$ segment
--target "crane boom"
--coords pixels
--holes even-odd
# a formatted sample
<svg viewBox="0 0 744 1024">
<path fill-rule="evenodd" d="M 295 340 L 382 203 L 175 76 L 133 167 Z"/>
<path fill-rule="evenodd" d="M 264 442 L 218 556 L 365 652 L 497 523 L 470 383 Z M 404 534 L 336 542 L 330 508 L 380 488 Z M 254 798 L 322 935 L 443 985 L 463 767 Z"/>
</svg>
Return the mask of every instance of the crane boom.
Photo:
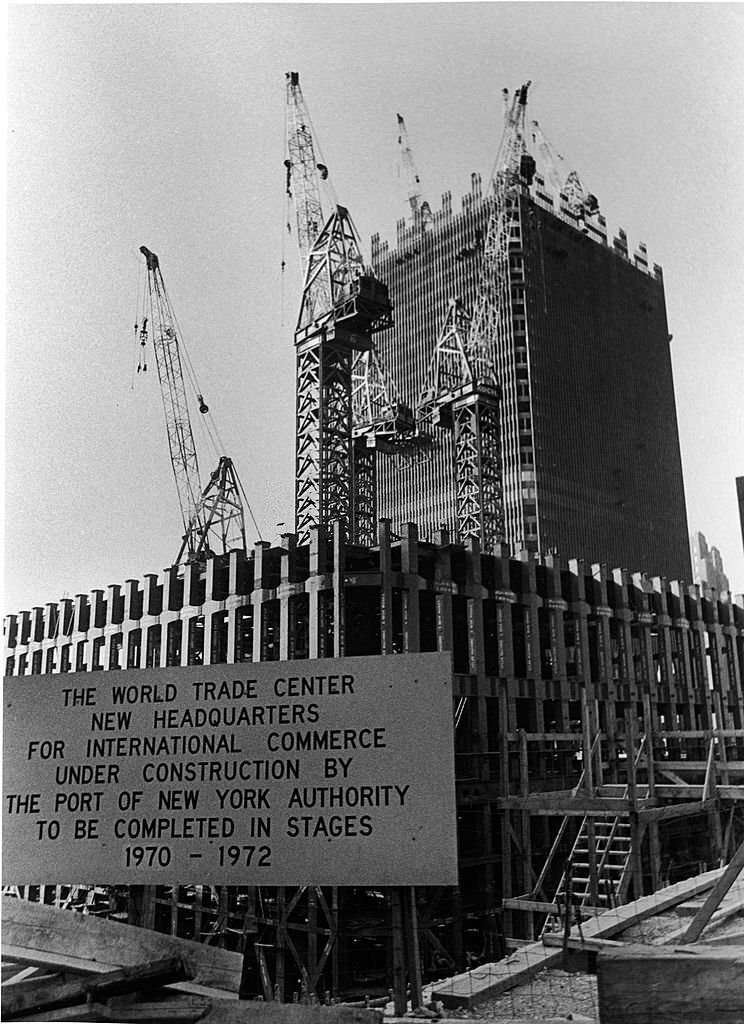
<svg viewBox="0 0 744 1024">
<path fill-rule="evenodd" d="M 189 412 L 175 318 L 163 279 L 158 256 L 143 245 L 139 248 L 147 262 L 150 325 L 165 418 L 170 455 L 188 549 L 195 550 L 198 545 L 199 522 L 196 515 L 202 491 L 199 475 L 198 461 Z"/>
<path fill-rule="evenodd" d="M 420 178 L 416 168 L 405 121 L 402 115 L 397 113 L 398 133 L 398 142 L 400 153 L 401 166 L 407 190 L 407 195 L 414 227 L 422 231 L 428 227 L 432 220 L 432 216 L 429 204 L 423 197 Z"/>
<path fill-rule="evenodd" d="M 287 153 L 285 164 L 287 171 L 287 194 L 294 204 L 298 244 L 303 267 L 312 246 L 325 220 L 323 213 L 320 185 L 320 173 L 328 174 L 323 164 L 318 166 L 309 116 L 301 89 L 298 72 L 287 72 L 285 76 L 286 85 Z"/>
</svg>

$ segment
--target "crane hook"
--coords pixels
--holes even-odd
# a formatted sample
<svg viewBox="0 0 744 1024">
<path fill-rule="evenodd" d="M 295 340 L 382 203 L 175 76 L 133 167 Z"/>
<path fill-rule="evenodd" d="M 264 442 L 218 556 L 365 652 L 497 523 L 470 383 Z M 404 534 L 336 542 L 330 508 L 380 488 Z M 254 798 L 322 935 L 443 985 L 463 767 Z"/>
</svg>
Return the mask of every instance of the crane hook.
<svg viewBox="0 0 744 1024">
<path fill-rule="evenodd" d="M 209 412 L 209 408 L 207 404 L 206 404 L 202 395 L 198 393 L 197 398 L 199 405 L 199 412 L 202 414 L 206 414 Z"/>
</svg>

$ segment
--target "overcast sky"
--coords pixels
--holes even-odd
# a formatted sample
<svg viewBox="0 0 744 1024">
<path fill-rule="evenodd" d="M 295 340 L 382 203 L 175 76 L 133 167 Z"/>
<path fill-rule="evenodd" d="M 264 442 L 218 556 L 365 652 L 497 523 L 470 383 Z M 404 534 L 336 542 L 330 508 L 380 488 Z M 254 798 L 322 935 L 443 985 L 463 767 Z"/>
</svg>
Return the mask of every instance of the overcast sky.
<svg viewBox="0 0 744 1024">
<path fill-rule="evenodd" d="M 689 522 L 720 548 L 734 591 L 744 592 L 744 565 L 734 478 L 744 473 L 744 358 L 741 297 L 744 292 L 744 7 L 737 4 L 365 4 L 14 6 L 9 13 L 6 419 L 6 611 L 15 611 L 165 568 L 178 554 L 181 525 L 154 365 L 145 378 L 133 374 L 141 244 L 156 252 L 196 373 L 266 540 L 293 524 L 294 353 L 291 335 L 300 287 L 293 237 L 287 237 L 284 191 L 284 72 L 296 69 L 340 201 L 348 206 L 366 244 L 372 231 L 394 240 L 396 220 L 405 214 L 405 190 L 397 172 L 396 111 L 405 115 L 425 195 L 436 208 L 445 189 L 458 201 L 474 171 L 489 174 L 501 132 L 501 89 L 532 79 L 529 113 L 599 199 L 611 229 L 625 227 L 632 247 L 641 239 L 664 271 Z M 206 480 L 217 459 L 204 447 L 200 467 Z"/>
</svg>

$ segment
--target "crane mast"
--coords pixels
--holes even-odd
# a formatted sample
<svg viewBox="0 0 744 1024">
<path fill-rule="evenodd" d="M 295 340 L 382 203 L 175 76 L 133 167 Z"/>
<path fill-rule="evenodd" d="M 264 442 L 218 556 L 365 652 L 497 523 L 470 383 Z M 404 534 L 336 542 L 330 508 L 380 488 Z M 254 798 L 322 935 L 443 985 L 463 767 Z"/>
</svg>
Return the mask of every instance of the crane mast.
<svg viewBox="0 0 744 1024">
<path fill-rule="evenodd" d="M 245 550 L 244 515 L 239 483 L 232 461 L 223 455 L 206 488 L 202 491 L 196 450 L 190 416 L 175 316 L 165 286 L 158 256 L 146 247 L 140 246 L 147 265 L 147 305 L 149 316 L 144 317 L 139 333 L 141 345 L 146 345 L 149 321 L 164 411 L 171 462 L 177 490 L 184 531 L 176 563 L 201 560 L 213 553 L 222 554 L 237 546 Z M 199 411 L 205 415 L 209 411 L 202 396 L 198 395 Z"/>
<path fill-rule="evenodd" d="M 528 82 L 515 93 L 511 106 L 507 108 L 505 126 L 495 166 L 492 197 L 475 306 L 471 317 L 457 299 L 451 302 L 436 344 L 416 412 L 420 431 L 441 427 L 453 431 L 457 527 L 460 537 L 477 536 L 487 552 L 505 537 L 500 425 L 500 402 L 515 399 L 516 389 L 505 396 L 502 383 L 505 367 L 504 352 L 513 348 L 513 332 L 509 254 L 515 226 L 519 224 L 519 193 L 521 180 L 532 173 L 523 138 Z"/>
<path fill-rule="evenodd" d="M 304 540 L 311 524 L 341 518 L 349 536 L 355 543 L 374 544 L 377 515 L 377 452 L 399 431 L 414 429 L 412 413 L 401 404 L 393 381 L 371 339 L 373 331 L 349 345 L 328 340 L 322 344 L 309 341 L 313 323 L 339 323 L 345 318 L 337 302 L 342 291 L 341 278 L 356 282 L 374 280 L 364 272 L 364 259 L 347 210 L 333 202 L 335 212 L 324 222 L 320 183 L 328 178 L 327 168 L 318 162 L 309 116 L 296 71 L 286 73 L 287 123 L 287 191 L 294 204 L 300 257 L 306 269 L 298 329 L 303 331 L 303 341 L 297 342 L 296 529 Z M 347 451 L 347 420 L 351 425 L 352 447 Z M 386 314 L 379 323 L 389 323 L 389 305 L 385 291 Z"/>
<path fill-rule="evenodd" d="M 295 337 L 297 356 L 296 505 L 296 530 L 300 544 L 308 540 L 310 526 L 340 521 L 348 537 L 354 529 L 352 395 L 352 368 L 355 354 L 371 349 L 373 334 L 391 325 L 391 310 L 386 287 L 365 270 L 356 235 L 346 208 L 338 205 L 324 226 L 309 253 L 305 281 Z"/>
</svg>

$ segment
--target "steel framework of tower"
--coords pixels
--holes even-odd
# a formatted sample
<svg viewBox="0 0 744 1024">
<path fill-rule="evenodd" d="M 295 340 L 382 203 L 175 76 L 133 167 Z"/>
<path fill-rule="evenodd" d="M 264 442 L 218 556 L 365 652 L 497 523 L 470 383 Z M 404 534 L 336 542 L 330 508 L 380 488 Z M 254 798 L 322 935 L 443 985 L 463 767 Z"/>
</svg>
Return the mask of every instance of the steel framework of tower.
<svg viewBox="0 0 744 1024">
<path fill-rule="evenodd" d="M 176 562 L 201 560 L 211 553 L 222 554 L 237 547 L 245 551 L 244 515 L 239 483 L 231 460 L 223 455 L 203 492 L 201 488 L 196 448 L 191 423 L 175 318 L 163 279 L 158 256 L 142 245 L 140 249 L 146 260 L 148 276 L 148 308 L 151 316 L 144 318 L 139 334 L 141 344 L 145 346 L 148 335 L 147 323 L 149 319 L 165 417 L 169 448 L 184 529 L 184 533 Z M 200 412 L 207 413 L 209 409 L 199 395 Z"/>
<path fill-rule="evenodd" d="M 522 176 L 531 174 L 523 139 L 528 83 L 517 91 L 509 108 L 493 176 L 492 206 L 486 231 L 477 298 L 471 319 L 458 300 L 451 303 L 437 341 L 416 413 L 420 431 L 425 432 L 435 426 L 453 430 L 458 532 L 460 537 L 478 536 L 485 551 L 492 551 L 496 543 L 504 538 L 503 487 L 501 462 L 500 401 L 516 401 L 516 388 L 511 386 L 505 355 L 513 349 L 513 332 L 509 262 L 510 239 L 519 223 L 519 193 Z"/>
<path fill-rule="evenodd" d="M 373 334 L 391 325 L 391 310 L 386 286 L 365 272 L 358 241 L 346 208 L 337 206 L 310 250 L 295 339 L 297 355 L 296 460 L 296 531 L 302 543 L 308 539 L 310 526 L 340 521 L 348 538 L 358 533 L 355 521 L 352 418 L 352 370 L 355 354 L 370 350 Z"/>
</svg>

